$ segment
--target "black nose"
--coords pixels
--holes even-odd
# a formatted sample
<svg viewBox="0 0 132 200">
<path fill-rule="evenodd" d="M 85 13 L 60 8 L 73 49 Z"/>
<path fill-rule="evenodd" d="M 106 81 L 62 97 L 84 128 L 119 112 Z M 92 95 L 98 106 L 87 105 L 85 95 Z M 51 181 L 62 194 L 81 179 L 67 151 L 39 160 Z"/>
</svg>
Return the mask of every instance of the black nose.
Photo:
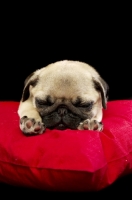
<svg viewBox="0 0 132 200">
<path fill-rule="evenodd" d="M 63 107 L 59 107 L 58 110 L 58 114 L 61 116 L 63 116 L 67 114 L 67 109 Z"/>
</svg>

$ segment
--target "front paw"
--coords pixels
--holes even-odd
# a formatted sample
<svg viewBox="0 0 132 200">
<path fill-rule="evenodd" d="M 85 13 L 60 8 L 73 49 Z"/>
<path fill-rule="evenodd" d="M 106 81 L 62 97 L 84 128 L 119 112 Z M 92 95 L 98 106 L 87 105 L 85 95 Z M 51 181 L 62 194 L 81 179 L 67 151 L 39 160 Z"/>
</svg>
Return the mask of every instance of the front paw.
<svg viewBox="0 0 132 200">
<path fill-rule="evenodd" d="M 33 118 L 29 118 L 26 116 L 25 116 L 21 118 L 20 121 L 20 128 L 24 134 L 28 135 L 32 135 L 41 134 L 44 132 L 45 128 L 45 126 L 42 122 L 38 121 L 37 121 Z"/>
<path fill-rule="evenodd" d="M 79 124 L 78 129 L 79 130 L 95 130 L 102 131 L 103 129 L 103 124 L 102 123 L 97 121 L 98 120 L 92 119 L 94 120 L 87 119 L 85 120 Z"/>
</svg>

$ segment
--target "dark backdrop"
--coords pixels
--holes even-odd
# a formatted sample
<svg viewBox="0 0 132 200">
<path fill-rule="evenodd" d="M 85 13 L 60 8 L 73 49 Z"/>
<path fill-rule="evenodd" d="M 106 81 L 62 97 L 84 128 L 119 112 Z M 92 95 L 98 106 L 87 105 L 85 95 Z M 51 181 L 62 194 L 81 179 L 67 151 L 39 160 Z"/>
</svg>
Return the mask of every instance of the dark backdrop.
<svg viewBox="0 0 132 200">
<path fill-rule="evenodd" d="M 56 22 L 40 25 L 34 27 L 33 22 L 26 25 L 22 23 L 12 22 L 9 17 L 5 29 L 2 30 L 1 44 L 1 72 L 0 85 L 1 87 L 0 100 L 12 100 L 19 101 L 21 97 L 24 80 L 31 72 L 48 64 L 60 60 L 67 59 L 83 61 L 93 65 L 110 86 L 109 100 L 118 99 L 126 99 L 132 96 L 131 59 L 131 27 L 128 20 L 120 19 L 113 19 L 113 21 L 108 20 L 105 22 L 96 21 L 96 23 L 90 24 L 86 22 L 77 24 L 77 21 L 67 25 L 64 21 L 63 24 Z"/>
</svg>

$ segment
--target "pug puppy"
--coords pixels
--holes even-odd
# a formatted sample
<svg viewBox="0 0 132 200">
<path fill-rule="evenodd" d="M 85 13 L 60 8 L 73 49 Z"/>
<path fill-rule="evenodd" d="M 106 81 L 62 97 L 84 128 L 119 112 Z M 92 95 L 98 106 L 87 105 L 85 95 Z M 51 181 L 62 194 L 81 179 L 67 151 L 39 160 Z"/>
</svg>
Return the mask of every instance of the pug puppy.
<svg viewBox="0 0 132 200">
<path fill-rule="evenodd" d="M 25 80 L 23 92 L 18 111 L 18 114 L 20 118 L 20 128 L 25 135 L 31 135 L 42 134 L 46 128 L 53 129 L 58 129 L 62 130 L 66 129 L 91 130 L 95 130 L 100 131 L 103 129 L 102 118 L 102 108 L 106 109 L 107 103 L 108 86 L 107 84 L 93 67 L 85 63 L 77 61 L 63 60 L 65 61 L 59 61 L 37 70 L 34 72 Z"/>
</svg>

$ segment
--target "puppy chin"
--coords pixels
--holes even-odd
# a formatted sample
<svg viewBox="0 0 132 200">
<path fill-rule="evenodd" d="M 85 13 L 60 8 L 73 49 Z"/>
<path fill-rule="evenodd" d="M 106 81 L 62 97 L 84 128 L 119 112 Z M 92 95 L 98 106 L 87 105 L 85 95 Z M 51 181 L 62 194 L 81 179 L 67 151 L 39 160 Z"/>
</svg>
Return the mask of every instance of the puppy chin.
<svg viewBox="0 0 132 200">
<path fill-rule="evenodd" d="M 53 129 L 64 130 L 70 128 L 71 130 L 71 128 L 62 123 L 59 124 L 52 128 Z"/>
<path fill-rule="evenodd" d="M 76 124 L 78 123 L 74 124 L 69 123 L 71 124 L 69 124 L 65 123 L 61 121 L 62 122 L 60 122 L 56 124 L 52 124 L 48 125 L 50 124 L 46 125 L 46 127 L 52 130 L 53 129 L 63 130 L 68 129 L 76 130 L 79 124 L 80 123 Z"/>
<path fill-rule="evenodd" d="M 66 116 L 62 117 L 57 116 L 52 118 L 48 117 L 50 116 L 46 116 L 42 118 L 42 120 L 46 127 L 50 129 L 56 129 L 60 130 L 71 129 L 76 130 L 81 121 L 81 118 L 76 116 L 75 117 L 71 116 L 73 117 Z"/>
</svg>

